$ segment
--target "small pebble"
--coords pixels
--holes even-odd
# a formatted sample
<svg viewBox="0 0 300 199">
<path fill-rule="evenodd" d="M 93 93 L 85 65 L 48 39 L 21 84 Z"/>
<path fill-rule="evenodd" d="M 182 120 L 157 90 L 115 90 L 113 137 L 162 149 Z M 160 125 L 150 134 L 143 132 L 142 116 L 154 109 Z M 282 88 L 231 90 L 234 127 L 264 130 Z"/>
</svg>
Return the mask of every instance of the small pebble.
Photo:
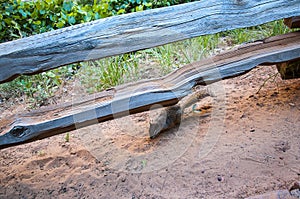
<svg viewBox="0 0 300 199">
<path fill-rule="evenodd" d="M 289 103 L 290 106 L 294 107 L 296 105 L 293 103 Z"/>
<path fill-rule="evenodd" d="M 220 176 L 218 176 L 217 179 L 220 183 L 222 181 L 222 177 Z"/>
<path fill-rule="evenodd" d="M 274 93 L 270 95 L 273 97 L 274 97 L 278 95 L 278 92 L 274 92 Z"/>
<path fill-rule="evenodd" d="M 261 103 L 256 103 L 257 106 L 261 107 L 265 106 Z"/>
</svg>

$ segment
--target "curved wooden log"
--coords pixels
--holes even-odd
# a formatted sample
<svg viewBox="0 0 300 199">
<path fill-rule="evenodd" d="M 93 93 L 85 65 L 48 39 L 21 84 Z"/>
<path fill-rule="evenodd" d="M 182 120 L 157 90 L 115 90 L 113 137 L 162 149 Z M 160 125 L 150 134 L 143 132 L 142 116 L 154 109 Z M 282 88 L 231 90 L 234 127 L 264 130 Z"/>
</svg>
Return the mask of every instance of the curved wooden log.
<svg viewBox="0 0 300 199">
<path fill-rule="evenodd" d="M 110 90 L 99 93 L 94 101 L 84 101 L 76 104 L 63 106 L 49 110 L 42 111 L 16 116 L 13 118 L 0 120 L 0 123 L 3 127 L 0 136 L 0 148 L 3 148 L 47 137 L 59 134 L 65 132 L 130 114 L 142 112 L 150 109 L 151 105 L 158 104 L 168 106 L 176 104 L 180 99 L 189 94 L 194 86 L 199 85 L 206 85 L 223 79 L 232 77 L 243 74 L 260 64 L 267 64 L 278 63 L 296 59 L 300 57 L 300 31 L 283 35 L 269 38 L 262 41 L 252 43 L 242 46 L 238 49 L 221 54 L 202 61 L 196 62 L 185 66 L 175 71 L 164 77 L 157 79 L 147 80 L 120 86 Z"/>
<path fill-rule="evenodd" d="M 240 28 L 254 26 L 275 20 L 300 15 L 300 0 L 278 0 L 274 1 L 264 0 L 205 0 L 174 6 L 112 17 L 74 26 L 29 37 L 5 43 L 0 44 L 0 83 L 6 82 L 11 80 L 22 74 L 31 75 L 72 63 L 102 58 L 121 54 L 157 46 L 202 35 L 210 34 Z"/>
</svg>

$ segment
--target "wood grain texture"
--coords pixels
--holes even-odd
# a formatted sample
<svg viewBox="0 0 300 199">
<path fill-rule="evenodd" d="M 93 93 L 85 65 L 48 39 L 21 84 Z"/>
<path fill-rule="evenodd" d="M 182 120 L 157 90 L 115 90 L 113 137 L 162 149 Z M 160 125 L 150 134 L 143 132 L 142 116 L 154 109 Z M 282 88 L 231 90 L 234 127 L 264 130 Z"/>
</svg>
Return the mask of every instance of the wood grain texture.
<svg viewBox="0 0 300 199">
<path fill-rule="evenodd" d="M 180 5 L 134 13 L 107 18 L 54 31 L 0 44 L 0 83 L 12 80 L 21 74 L 35 74 L 75 62 L 97 59 L 149 48 L 169 43 L 194 37 L 229 30 L 257 25 L 275 20 L 300 15 L 300 0 L 235 0 L 204 0 Z"/>
<path fill-rule="evenodd" d="M 228 78 L 243 74 L 260 64 L 270 64 L 283 62 L 300 58 L 300 32 L 289 33 L 289 34 L 272 37 L 265 40 L 247 44 L 242 46 L 237 49 L 197 62 L 187 65 L 161 78 L 141 81 L 134 83 L 119 86 L 107 91 L 102 92 L 97 94 L 94 100 L 91 98 L 73 105 L 68 104 L 64 106 L 21 115 L 17 115 L 10 118 L 3 118 L 0 122 L 2 128 L 0 128 L 0 148 L 4 148 L 10 146 L 43 138 L 51 136 L 101 122 L 124 116 L 149 110 L 152 105 L 159 104 L 166 106 L 174 105 L 182 98 L 192 92 L 192 88 L 198 85 L 205 85 Z"/>
</svg>

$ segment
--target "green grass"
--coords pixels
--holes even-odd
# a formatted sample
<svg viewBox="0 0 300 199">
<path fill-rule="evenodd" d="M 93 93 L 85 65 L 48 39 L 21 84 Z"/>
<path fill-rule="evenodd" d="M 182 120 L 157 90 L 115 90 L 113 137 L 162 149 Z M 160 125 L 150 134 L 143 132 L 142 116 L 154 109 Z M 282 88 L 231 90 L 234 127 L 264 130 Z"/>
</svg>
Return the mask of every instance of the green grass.
<svg viewBox="0 0 300 199">
<path fill-rule="evenodd" d="M 203 36 L 150 49 L 94 61 L 80 63 L 76 65 L 72 65 L 63 67 L 36 75 L 30 76 L 22 76 L 11 82 L 0 85 L 0 98 L 6 98 L 19 97 L 24 95 L 28 98 L 29 102 L 33 103 L 37 106 L 42 105 L 47 98 L 52 97 L 57 89 L 65 82 L 77 78 L 88 93 L 94 93 L 120 84 L 145 78 L 145 69 L 159 71 L 157 76 L 162 76 L 186 64 L 200 60 L 209 55 L 217 48 L 221 45 L 221 38 L 226 38 L 226 43 L 230 45 L 234 45 L 257 40 L 272 36 L 286 33 L 290 31 L 281 20 L 259 26 L 229 31 L 211 35 Z M 77 71 L 77 66 L 81 67 Z"/>
<path fill-rule="evenodd" d="M 14 80 L 0 85 L 0 98 L 4 99 L 15 98 L 23 96 L 27 97 L 26 98 L 28 103 L 30 102 L 33 107 L 44 105 L 48 98 L 53 97 L 55 93 L 65 80 L 72 78 L 75 73 L 77 69 L 77 64 L 73 64 L 56 69 L 31 76 L 21 76 Z"/>
<path fill-rule="evenodd" d="M 186 64 L 196 61 L 200 60 L 204 57 L 216 47 L 218 43 L 219 39 L 219 34 L 215 34 L 213 35 L 209 35 L 174 43 L 165 45 L 163 46 L 148 50 L 149 55 L 150 53 L 150 58 L 158 63 L 158 67 L 160 67 L 162 74 L 166 74 Z"/>
<path fill-rule="evenodd" d="M 77 75 L 82 85 L 86 88 L 88 93 L 93 93 L 99 91 L 124 83 L 127 79 L 131 79 L 131 76 L 135 74 L 138 66 L 138 59 L 136 54 L 131 53 L 99 60 L 95 61 L 85 62 L 81 63 L 81 67 L 80 71 Z"/>
<path fill-rule="evenodd" d="M 68 131 L 65 136 L 65 140 L 66 142 L 70 142 L 70 133 Z"/>
<path fill-rule="evenodd" d="M 287 33 L 291 31 L 289 28 L 284 25 L 282 20 L 278 20 L 280 21 L 276 21 L 265 24 L 259 26 L 247 28 L 239 29 L 232 30 L 225 33 L 226 34 L 232 39 L 232 43 L 234 44 L 238 44 L 255 41 L 256 40 L 263 39 L 267 37 L 278 35 Z"/>
</svg>

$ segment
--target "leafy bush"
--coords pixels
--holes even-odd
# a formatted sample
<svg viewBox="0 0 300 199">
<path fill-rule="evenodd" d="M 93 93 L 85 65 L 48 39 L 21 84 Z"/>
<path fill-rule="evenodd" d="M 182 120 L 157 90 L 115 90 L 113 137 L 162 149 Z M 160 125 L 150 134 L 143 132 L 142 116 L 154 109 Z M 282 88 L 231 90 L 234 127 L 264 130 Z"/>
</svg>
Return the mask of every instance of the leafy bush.
<svg viewBox="0 0 300 199">
<path fill-rule="evenodd" d="M 160 1 L 154 0 L 110 0 L 109 4 L 111 9 L 112 14 L 120 14 L 134 12 L 142 11 L 144 10 L 158 8 L 163 7 L 185 3 L 194 1 L 196 0 L 164 0 Z"/>
<path fill-rule="evenodd" d="M 79 4 L 75 1 L 54 0 L 34 1 L 24 2 L 20 0 L 8 0 L 8 1 L 1 3 L 0 12 L 0 42 L 4 42 L 18 38 L 26 37 L 30 35 L 37 34 L 56 29 L 72 25 L 91 21 L 112 15 L 108 8 L 109 7 L 108 0 L 102 0 L 98 3 L 92 5 L 88 4 Z"/>
</svg>

